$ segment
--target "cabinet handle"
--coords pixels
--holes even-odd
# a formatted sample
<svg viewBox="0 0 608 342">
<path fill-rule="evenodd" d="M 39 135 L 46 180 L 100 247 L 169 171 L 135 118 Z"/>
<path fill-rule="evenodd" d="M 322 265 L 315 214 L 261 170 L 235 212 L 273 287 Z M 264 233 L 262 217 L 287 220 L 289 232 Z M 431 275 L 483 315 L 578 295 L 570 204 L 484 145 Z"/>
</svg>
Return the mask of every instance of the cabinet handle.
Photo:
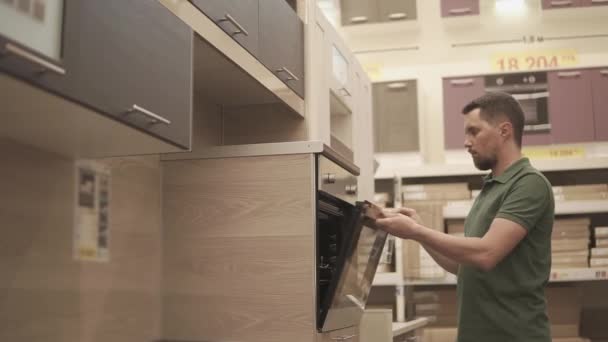
<svg viewBox="0 0 608 342">
<path fill-rule="evenodd" d="M 591 0 L 591 2 L 592 4 L 599 3 L 599 4 L 604 3 L 608 3 L 608 0 Z"/>
<path fill-rule="evenodd" d="M 571 0 L 555 0 L 550 2 L 551 6 L 569 6 L 573 4 Z"/>
<path fill-rule="evenodd" d="M 459 79 L 457 80 L 450 80 L 450 83 L 453 85 L 473 85 L 474 81 L 473 79 Z"/>
<path fill-rule="evenodd" d="M 290 70 L 285 67 L 283 67 L 281 68 L 276 70 L 277 73 L 284 72 L 288 74 L 288 78 L 285 80 L 289 81 L 294 80 L 299 81 L 299 78 L 293 74 Z"/>
<path fill-rule="evenodd" d="M 4 49 L 9 53 L 15 56 L 22 58 L 43 68 L 42 72 L 49 71 L 53 72 L 59 75 L 66 75 L 66 70 L 43 59 L 15 45 L 11 43 L 6 43 Z"/>
<path fill-rule="evenodd" d="M 352 334 L 354 335 L 342 336 L 337 337 L 333 337 L 330 339 L 337 341 L 342 341 L 349 340 L 357 336 L 356 334 Z"/>
<path fill-rule="evenodd" d="M 351 17 L 350 22 L 353 23 L 363 23 L 368 21 L 368 17 L 366 16 L 358 16 L 354 17 Z"/>
<path fill-rule="evenodd" d="M 396 83 L 391 83 L 387 85 L 387 88 L 391 90 L 398 90 L 407 88 L 407 83 L 403 82 L 394 82 Z"/>
<path fill-rule="evenodd" d="M 150 118 L 150 123 L 153 124 L 162 123 L 166 125 L 170 125 L 171 121 L 139 106 L 135 103 L 131 108 L 126 111 L 127 115 L 135 112 L 140 113 L 147 117 L 149 120 Z"/>
<path fill-rule="evenodd" d="M 465 7 L 467 8 L 460 8 L 450 9 L 449 12 L 451 14 L 460 14 L 471 13 L 472 11 L 473 10 L 469 7 Z"/>
<path fill-rule="evenodd" d="M 604 69 L 606 70 L 600 70 L 600 74 L 604 76 L 608 76 L 608 69 Z"/>
<path fill-rule="evenodd" d="M 581 73 L 578 71 L 572 71 L 570 72 L 558 72 L 558 74 L 557 74 L 559 78 L 573 78 L 581 76 Z"/>
<path fill-rule="evenodd" d="M 235 19 L 228 13 L 226 13 L 222 19 L 219 19 L 219 23 L 220 22 L 228 21 L 237 28 L 237 31 L 233 32 L 232 35 L 243 34 L 246 36 L 250 36 L 247 30 Z"/>
<path fill-rule="evenodd" d="M 391 20 L 399 20 L 407 18 L 407 13 L 401 12 L 397 12 L 399 13 L 392 13 L 388 15 L 388 19 Z"/>
</svg>

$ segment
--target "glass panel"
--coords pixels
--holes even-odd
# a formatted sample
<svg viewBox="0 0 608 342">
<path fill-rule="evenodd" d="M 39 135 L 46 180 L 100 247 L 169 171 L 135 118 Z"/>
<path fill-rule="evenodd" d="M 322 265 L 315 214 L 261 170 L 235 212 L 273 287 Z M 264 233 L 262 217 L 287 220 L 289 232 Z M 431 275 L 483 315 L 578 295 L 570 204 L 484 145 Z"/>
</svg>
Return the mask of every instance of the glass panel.
<svg viewBox="0 0 608 342">
<path fill-rule="evenodd" d="M 332 44 L 332 66 L 333 74 L 335 78 L 341 86 L 346 86 L 348 82 L 348 61 L 336 46 Z"/>
</svg>

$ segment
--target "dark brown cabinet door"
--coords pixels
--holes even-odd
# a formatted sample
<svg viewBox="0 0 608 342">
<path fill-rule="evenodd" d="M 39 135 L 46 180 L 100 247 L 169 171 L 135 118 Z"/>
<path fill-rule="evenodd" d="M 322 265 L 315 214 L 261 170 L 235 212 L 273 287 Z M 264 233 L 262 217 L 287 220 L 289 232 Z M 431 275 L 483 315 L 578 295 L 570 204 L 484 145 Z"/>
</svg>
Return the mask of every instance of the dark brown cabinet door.
<svg viewBox="0 0 608 342">
<path fill-rule="evenodd" d="M 200 10 L 242 46 L 256 57 L 258 53 L 258 32 L 259 28 L 258 15 L 258 0 L 190 0 L 192 4 Z M 262 0 L 263 3 L 271 0 Z"/>
<path fill-rule="evenodd" d="M 409 20 L 413 20 L 417 18 L 417 13 L 416 0 L 381 0 L 378 2 L 379 10 L 379 21 L 388 21 Z"/>
<path fill-rule="evenodd" d="M 304 98 L 304 28 L 301 20 L 285 0 L 263 0 L 259 2 L 259 60 L 288 86 L 301 97 Z"/>
<path fill-rule="evenodd" d="M 192 92 L 192 32 L 183 22 L 157 1 L 141 0 L 81 0 L 79 41 L 80 53 L 78 67 L 78 88 L 76 92 L 79 101 L 95 109 L 131 125 L 182 147 L 190 147 Z"/>
<path fill-rule="evenodd" d="M 461 78 L 449 78 L 443 80 L 444 102 L 444 141 L 446 149 L 462 149 L 464 145 L 464 117 L 461 111 L 469 102 L 484 94 L 484 77 L 463 77 Z"/>
<path fill-rule="evenodd" d="M 542 0 L 542 8 L 545 9 L 553 9 L 566 8 L 577 7 L 582 6 L 583 2 L 583 0 Z"/>
<path fill-rule="evenodd" d="M 480 13 L 479 6 L 479 0 L 441 0 L 441 17 L 451 17 L 469 15 L 477 15 Z"/>
<path fill-rule="evenodd" d="M 592 103 L 591 74 L 590 70 L 574 70 L 570 71 L 554 71 L 548 73 L 549 101 L 548 99 L 549 118 L 551 125 L 551 134 L 553 143 L 567 143 L 586 142 L 594 140 L 594 123 Z"/>
<path fill-rule="evenodd" d="M 380 21 L 379 20 L 379 10 L 377 0 L 340 0 L 342 26 L 369 23 Z"/>
<path fill-rule="evenodd" d="M 63 9 L 60 58 L 56 60 L 48 57 L 15 41 L 0 34 L 0 54 L 4 57 L 0 58 L 0 72 L 5 72 L 29 83 L 64 97 L 71 97 L 72 91 L 75 87 L 75 68 L 79 55 L 78 37 L 79 17 L 79 0 L 64 0 Z"/>
<path fill-rule="evenodd" d="M 596 69 L 590 70 L 592 83 L 593 110 L 594 114 L 595 132 L 595 140 L 602 141 L 608 141 L 608 68 L 602 68 L 600 69 Z"/>
<path fill-rule="evenodd" d="M 408 80 L 406 81 L 385 82 L 373 84 L 374 116 L 374 122 L 375 152 L 395 152 L 418 151 L 419 147 L 418 113 L 417 92 L 417 85 L 415 80 Z"/>
</svg>

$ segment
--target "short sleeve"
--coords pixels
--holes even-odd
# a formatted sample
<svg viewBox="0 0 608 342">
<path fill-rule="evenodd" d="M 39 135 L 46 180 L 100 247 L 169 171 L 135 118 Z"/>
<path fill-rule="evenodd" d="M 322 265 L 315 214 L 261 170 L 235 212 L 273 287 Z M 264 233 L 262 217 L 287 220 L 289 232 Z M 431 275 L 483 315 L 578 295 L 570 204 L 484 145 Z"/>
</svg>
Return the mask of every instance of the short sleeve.
<svg viewBox="0 0 608 342">
<path fill-rule="evenodd" d="M 496 216 L 498 218 L 503 218 L 519 224 L 529 232 L 547 212 L 550 208 L 553 200 L 551 188 L 547 183 L 540 175 L 531 173 L 524 176 L 515 181 L 512 187 L 508 192 Z"/>
</svg>

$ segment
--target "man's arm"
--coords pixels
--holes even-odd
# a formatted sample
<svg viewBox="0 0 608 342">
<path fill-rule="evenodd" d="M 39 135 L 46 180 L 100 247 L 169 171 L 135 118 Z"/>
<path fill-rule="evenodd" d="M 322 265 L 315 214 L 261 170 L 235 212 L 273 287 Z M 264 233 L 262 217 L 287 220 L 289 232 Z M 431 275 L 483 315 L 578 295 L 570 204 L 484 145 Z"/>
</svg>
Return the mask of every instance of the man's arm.
<svg viewBox="0 0 608 342">
<path fill-rule="evenodd" d="M 377 221 L 378 225 L 395 236 L 407 239 L 412 239 L 419 242 L 424 246 L 437 251 L 452 263 L 457 264 L 465 264 L 474 266 L 485 271 L 491 270 L 514 249 L 517 244 L 526 236 L 527 230 L 519 224 L 509 220 L 501 218 L 494 219 L 488 231 L 482 238 L 453 236 L 428 228 L 418 223 L 413 219 L 405 215 L 399 215 Z"/>
<path fill-rule="evenodd" d="M 459 267 L 459 264 L 451 259 L 448 258 L 443 255 L 435 250 L 431 248 L 428 245 L 420 243 L 423 247 L 436 262 L 445 270 L 455 275 L 457 275 Z"/>
</svg>

